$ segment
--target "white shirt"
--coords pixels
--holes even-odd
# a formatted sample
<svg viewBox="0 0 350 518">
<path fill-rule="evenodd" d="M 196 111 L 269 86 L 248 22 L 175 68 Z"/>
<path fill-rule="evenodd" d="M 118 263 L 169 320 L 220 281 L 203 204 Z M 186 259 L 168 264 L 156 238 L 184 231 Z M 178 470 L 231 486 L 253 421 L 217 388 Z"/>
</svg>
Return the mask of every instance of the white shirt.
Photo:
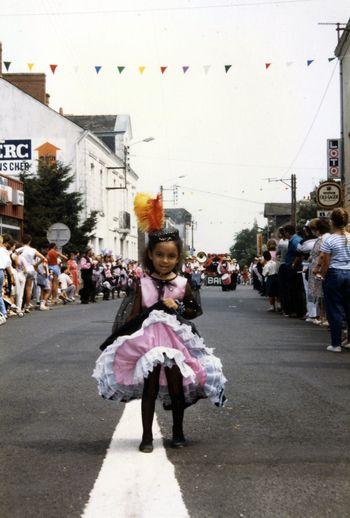
<svg viewBox="0 0 350 518">
<path fill-rule="evenodd" d="M 17 248 L 17 253 L 21 253 L 26 262 L 26 267 L 27 271 L 34 271 L 34 265 L 36 253 L 36 249 L 33 248 L 28 245 L 24 245 L 24 246 L 18 249 Z"/>
<path fill-rule="evenodd" d="M 6 248 L 2 246 L 0 246 L 0 269 L 2 269 L 4 270 L 10 267 L 11 267 L 11 262 L 10 255 Z"/>
<path fill-rule="evenodd" d="M 67 289 L 69 285 L 71 285 L 73 281 L 71 279 L 68 274 L 62 273 L 58 276 L 58 280 L 61 286 L 62 291 Z"/>
<path fill-rule="evenodd" d="M 271 260 L 264 265 L 262 273 L 264 277 L 272 276 L 273 275 L 277 273 L 277 268 L 278 266 L 275 261 Z"/>
</svg>

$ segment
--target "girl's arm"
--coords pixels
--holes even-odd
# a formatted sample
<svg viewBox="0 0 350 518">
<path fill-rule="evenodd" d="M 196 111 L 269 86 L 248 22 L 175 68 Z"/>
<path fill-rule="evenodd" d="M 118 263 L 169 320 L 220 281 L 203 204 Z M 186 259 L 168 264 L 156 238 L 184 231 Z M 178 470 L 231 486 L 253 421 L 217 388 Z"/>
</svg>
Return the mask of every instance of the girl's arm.
<svg viewBox="0 0 350 518">
<path fill-rule="evenodd" d="M 318 261 L 318 270 L 322 277 L 325 277 L 329 267 L 331 254 L 325 253 L 326 252 L 321 252 L 320 257 Z"/>
</svg>

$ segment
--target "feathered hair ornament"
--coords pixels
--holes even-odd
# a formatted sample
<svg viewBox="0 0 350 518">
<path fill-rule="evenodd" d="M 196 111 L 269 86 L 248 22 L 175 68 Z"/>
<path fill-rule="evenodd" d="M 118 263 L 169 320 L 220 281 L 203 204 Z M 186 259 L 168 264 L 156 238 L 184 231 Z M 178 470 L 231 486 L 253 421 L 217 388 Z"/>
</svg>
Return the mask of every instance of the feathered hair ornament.
<svg viewBox="0 0 350 518">
<path fill-rule="evenodd" d="M 156 198 L 152 198 L 149 194 L 143 193 L 137 193 L 134 199 L 134 209 L 138 222 L 138 226 L 141 231 L 149 233 L 162 230 L 164 223 L 164 214 L 163 203 L 161 194 L 158 194 Z"/>
</svg>

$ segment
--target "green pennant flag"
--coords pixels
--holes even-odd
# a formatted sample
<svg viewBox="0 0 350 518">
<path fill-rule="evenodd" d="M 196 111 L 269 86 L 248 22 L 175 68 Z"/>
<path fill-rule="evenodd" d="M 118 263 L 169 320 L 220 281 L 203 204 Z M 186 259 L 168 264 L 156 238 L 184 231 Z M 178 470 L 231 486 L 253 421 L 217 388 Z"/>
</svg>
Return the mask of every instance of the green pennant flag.
<svg viewBox="0 0 350 518">
<path fill-rule="evenodd" d="M 230 69 L 232 65 L 225 65 L 225 73 L 227 74 Z"/>
<path fill-rule="evenodd" d="M 117 68 L 120 75 L 122 72 L 123 72 L 126 67 L 124 66 L 118 66 Z"/>
<path fill-rule="evenodd" d="M 336 59 L 335 57 L 330 57 L 332 58 L 328 58 L 329 63 L 330 62 Z"/>
<path fill-rule="evenodd" d="M 9 70 L 11 64 L 12 63 L 8 61 L 4 61 L 4 65 L 7 71 Z"/>
</svg>

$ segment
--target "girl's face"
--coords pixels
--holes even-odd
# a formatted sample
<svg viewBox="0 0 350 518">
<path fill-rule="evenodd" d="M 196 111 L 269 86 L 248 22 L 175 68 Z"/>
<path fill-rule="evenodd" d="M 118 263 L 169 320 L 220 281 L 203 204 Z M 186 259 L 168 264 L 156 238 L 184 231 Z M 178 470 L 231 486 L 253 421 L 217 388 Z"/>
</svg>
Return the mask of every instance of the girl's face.
<svg viewBox="0 0 350 518">
<path fill-rule="evenodd" d="M 178 250 L 176 244 L 173 241 L 157 243 L 155 247 L 152 251 L 148 251 L 148 255 L 153 264 L 155 270 L 157 274 L 162 275 L 166 275 L 173 271 L 178 263 L 179 258 Z"/>
</svg>

